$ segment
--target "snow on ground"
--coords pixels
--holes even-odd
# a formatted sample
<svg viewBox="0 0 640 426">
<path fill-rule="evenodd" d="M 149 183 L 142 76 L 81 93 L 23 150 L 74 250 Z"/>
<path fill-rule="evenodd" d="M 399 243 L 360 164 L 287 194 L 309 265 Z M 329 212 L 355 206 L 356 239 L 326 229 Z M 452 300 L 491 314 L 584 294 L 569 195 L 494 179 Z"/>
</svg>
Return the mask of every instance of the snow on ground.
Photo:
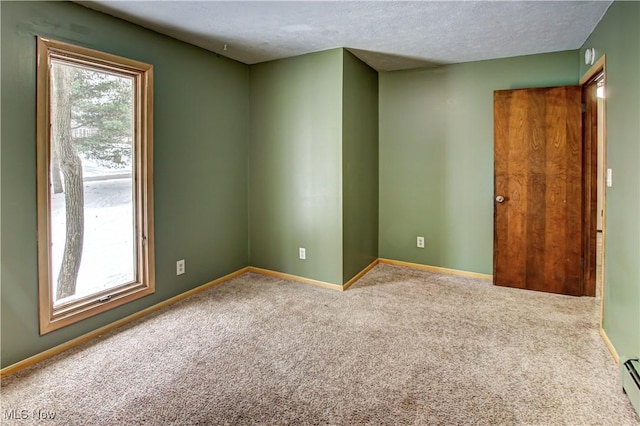
<svg viewBox="0 0 640 426">
<path fill-rule="evenodd" d="M 85 206 L 85 229 L 83 250 L 75 297 L 81 297 L 134 280 L 134 221 L 132 197 L 133 189 L 131 170 L 109 169 L 83 158 Z M 65 194 L 52 194 L 51 230 L 52 234 L 52 281 L 54 285 L 54 295 L 63 254 L 66 229 L 65 208 Z"/>
</svg>

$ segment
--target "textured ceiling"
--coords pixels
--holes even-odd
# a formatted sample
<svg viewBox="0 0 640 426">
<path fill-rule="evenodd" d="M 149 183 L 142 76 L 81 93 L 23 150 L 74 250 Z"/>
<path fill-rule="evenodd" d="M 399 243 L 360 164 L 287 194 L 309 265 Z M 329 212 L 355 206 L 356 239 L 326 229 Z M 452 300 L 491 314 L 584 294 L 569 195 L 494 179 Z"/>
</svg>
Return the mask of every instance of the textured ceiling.
<svg viewBox="0 0 640 426">
<path fill-rule="evenodd" d="M 612 2 L 608 1 L 298 1 L 289 2 L 257 1 L 80 1 L 83 5 L 121 18 L 247 64 L 251 64 L 339 47 L 346 47 L 376 70 L 386 71 L 576 49 L 580 48 Z"/>
</svg>

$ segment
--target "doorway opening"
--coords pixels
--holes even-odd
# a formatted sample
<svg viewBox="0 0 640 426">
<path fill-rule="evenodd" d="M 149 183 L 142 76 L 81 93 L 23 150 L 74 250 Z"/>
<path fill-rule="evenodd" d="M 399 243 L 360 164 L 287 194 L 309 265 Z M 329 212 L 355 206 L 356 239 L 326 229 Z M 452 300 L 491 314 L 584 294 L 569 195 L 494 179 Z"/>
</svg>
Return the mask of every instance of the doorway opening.
<svg viewBox="0 0 640 426">
<path fill-rule="evenodd" d="M 605 100 L 606 96 L 605 59 L 603 55 L 580 80 L 583 90 L 584 114 L 583 118 L 584 176 L 584 224 L 583 235 L 585 262 L 584 275 L 585 293 L 599 297 L 601 305 L 600 320 L 602 324 L 605 282 L 604 278 L 605 258 L 604 244 L 605 240 L 605 201 L 607 180 L 606 163 L 606 139 Z"/>
</svg>

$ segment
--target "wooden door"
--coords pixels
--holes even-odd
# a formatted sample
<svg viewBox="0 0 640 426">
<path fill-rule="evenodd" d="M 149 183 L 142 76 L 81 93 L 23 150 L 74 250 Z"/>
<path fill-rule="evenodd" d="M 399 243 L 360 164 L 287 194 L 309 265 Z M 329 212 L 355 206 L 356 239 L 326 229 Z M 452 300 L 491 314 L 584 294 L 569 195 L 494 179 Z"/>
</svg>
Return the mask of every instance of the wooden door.
<svg viewBox="0 0 640 426">
<path fill-rule="evenodd" d="M 583 295 L 582 246 L 583 191 L 582 186 L 582 139 L 581 86 L 509 90 L 494 91 L 494 284 L 505 286 L 572 295 Z"/>
<path fill-rule="evenodd" d="M 597 81 L 583 86 L 582 97 L 585 107 L 583 117 L 583 163 L 584 203 L 583 256 L 585 260 L 583 266 L 583 295 L 595 296 L 596 288 L 598 213 L 598 164 L 598 131 L 603 129 L 598 124 L 598 100 L 596 95 L 597 87 Z"/>
</svg>

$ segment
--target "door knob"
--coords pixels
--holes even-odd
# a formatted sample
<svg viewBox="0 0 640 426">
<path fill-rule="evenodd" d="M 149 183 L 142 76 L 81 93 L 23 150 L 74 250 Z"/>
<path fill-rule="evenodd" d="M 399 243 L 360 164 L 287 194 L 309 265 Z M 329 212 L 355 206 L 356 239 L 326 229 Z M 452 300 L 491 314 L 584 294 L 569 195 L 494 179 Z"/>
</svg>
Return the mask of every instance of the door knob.
<svg viewBox="0 0 640 426">
<path fill-rule="evenodd" d="M 505 200 L 504 196 L 498 195 L 500 196 L 497 196 L 495 200 L 499 203 L 503 203 Z"/>
</svg>

